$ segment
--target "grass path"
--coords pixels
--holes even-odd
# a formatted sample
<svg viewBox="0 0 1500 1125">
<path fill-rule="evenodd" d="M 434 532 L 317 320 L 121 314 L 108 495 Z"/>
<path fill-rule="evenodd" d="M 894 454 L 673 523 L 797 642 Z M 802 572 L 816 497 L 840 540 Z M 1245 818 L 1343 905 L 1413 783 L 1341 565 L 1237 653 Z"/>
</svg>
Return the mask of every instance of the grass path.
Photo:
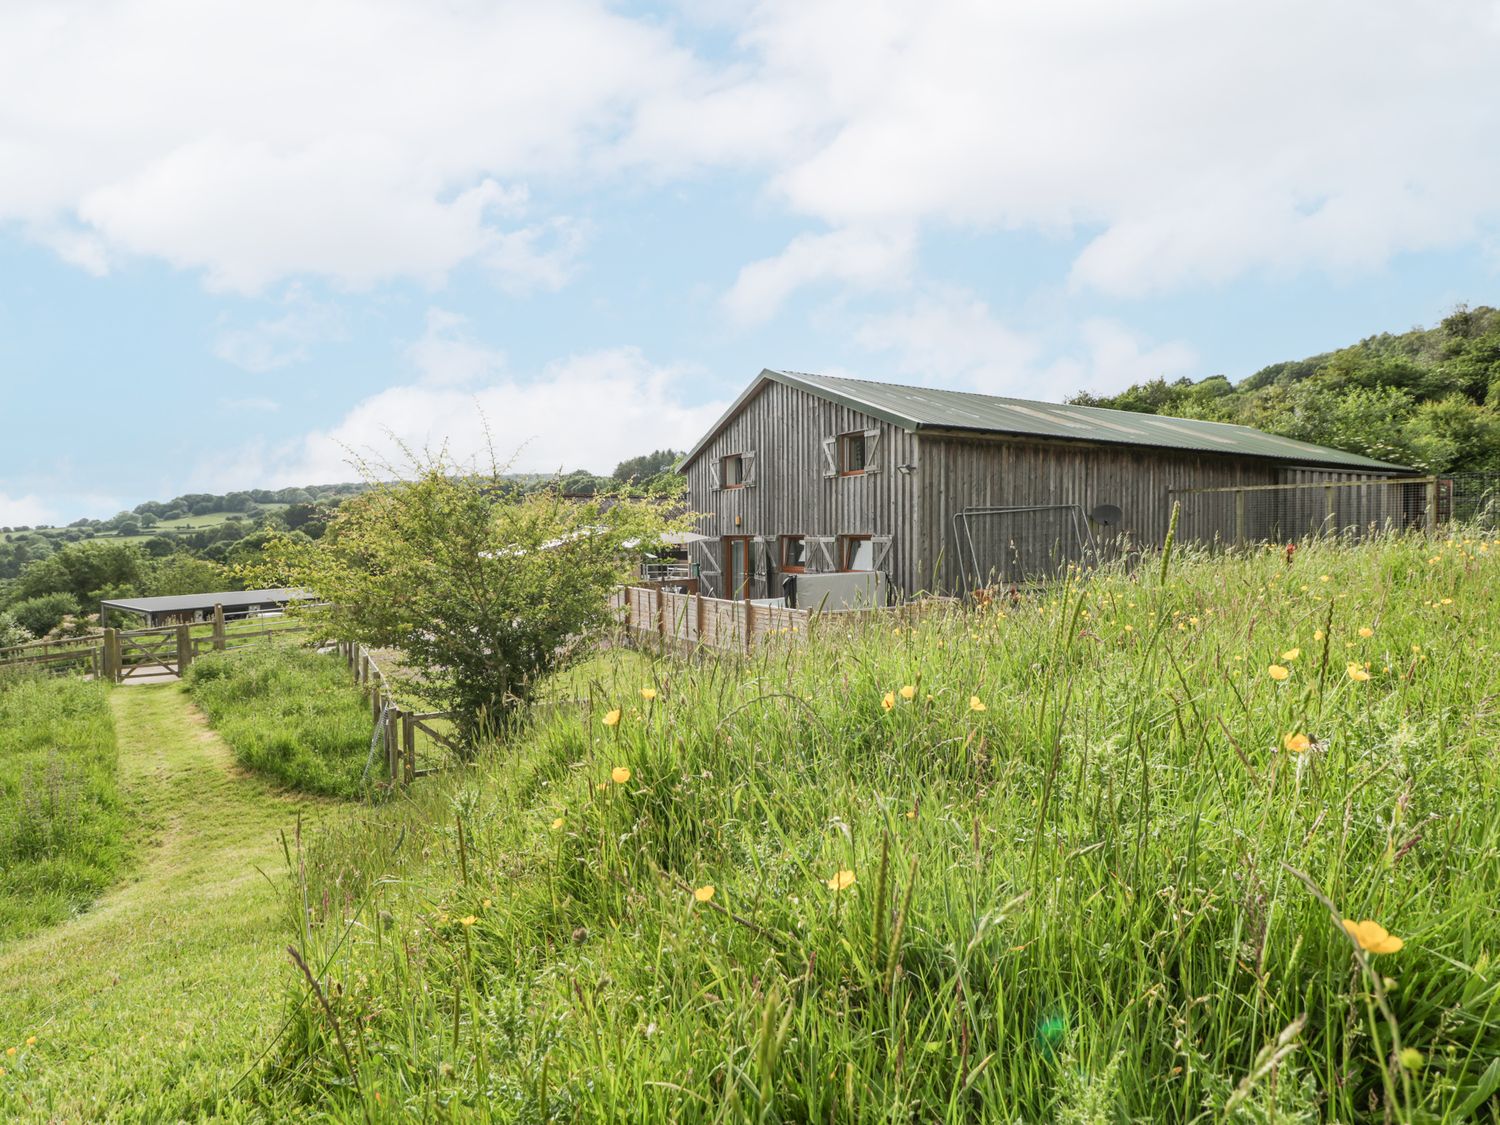
<svg viewBox="0 0 1500 1125">
<path fill-rule="evenodd" d="M 299 810 L 313 817 L 328 804 L 282 793 L 241 769 L 179 684 L 117 689 L 110 698 L 118 731 L 120 789 L 131 819 L 137 851 L 129 880 L 102 897 L 91 910 L 41 933 L 0 949 L 0 1050 L 15 1045 L 16 1056 L 0 1056 L 0 1120 L 160 1120 L 246 1117 L 245 1107 L 228 1089 L 271 1038 L 285 1009 L 284 900 L 279 892 L 286 867 L 277 831 L 292 835 Z"/>
</svg>

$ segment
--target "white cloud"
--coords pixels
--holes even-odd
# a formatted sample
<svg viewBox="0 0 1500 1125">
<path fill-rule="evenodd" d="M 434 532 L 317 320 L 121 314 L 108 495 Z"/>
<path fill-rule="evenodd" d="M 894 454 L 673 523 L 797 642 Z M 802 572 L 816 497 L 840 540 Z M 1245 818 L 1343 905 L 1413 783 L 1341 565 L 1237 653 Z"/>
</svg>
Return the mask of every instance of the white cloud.
<svg viewBox="0 0 1500 1125">
<path fill-rule="evenodd" d="M 0 221 L 18 221 L 64 256 L 98 273 L 123 254 L 151 255 L 202 273 L 211 287 L 251 293 L 287 276 L 316 273 L 356 287 L 403 275 L 436 281 L 461 261 L 485 261 L 510 285 L 557 285 L 580 234 L 577 222 L 528 207 L 527 182 L 580 173 L 599 149 L 619 139 L 644 101 L 688 83 L 697 66 L 660 25 L 624 17 L 597 0 L 439 5 L 400 0 L 377 4 L 335 0 L 313 6 L 281 0 L 247 6 L 220 0 L 61 0 L 0 7 L 0 103 L 8 107 L 0 132 Z"/>
<path fill-rule="evenodd" d="M 439 308 L 430 308 L 427 313 L 425 334 L 406 349 L 406 356 L 418 372 L 423 384 L 435 386 L 462 386 L 482 379 L 500 376 L 505 366 L 505 354 L 501 351 L 489 348 L 473 339 L 465 317 Z"/>
<path fill-rule="evenodd" d="M 1151 342 L 1113 319 L 1092 318 L 1077 326 L 1029 324 L 1022 329 L 1003 322 L 979 296 L 965 290 L 949 287 L 925 292 L 908 308 L 864 319 L 854 334 L 855 342 L 869 351 L 888 354 L 898 377 L 942 387 L 1055 402 L 1075 392 L 1113 393 L 1139 381 L 1160 377 L 1174 378 L 1194 372 L 1199 362 L 1196 352 L 1183 341 Z"/>
<path fill-rule="evenodd" d="M 281 300 L 286 312 L 273 318 L 261 320 L 249 327 L 222 329 L 216 337 L 213 348 L 215 355 L 251 373 L 263 373 L 307 360 L 313 344 L 345 338 L 347 331 L 343 316 L 336 306 L 314 300 L 301 287 L 293 286 Z"/>
<path fill-rule="evenodd" d="M 760 52 L 762 72 L 821 90 L 802 116 L 822 125 L 816 142 L 772 171 L 773 191 L 791 209 L 834 227 L 924 223 L 993 230 L 1029 228 L 1093 236 L 1072 270 L 1075 284 L 1128 296 L 1235 277 L 1249 270 L 1359 270 L 1381 265 L 1401 251 L 1453 246 L 1500 218 L 1500 148 L 1490 142 L 1500 133 L 1500 26 L 1491 0 L 1464 0 L 1435 7 L 1396 0 L 1206 4 L 1188 0 L 1080 0 L 995 4 L 972 0 L 873 5 L 852 0 L 821 4 L 772 0 L 757 7 L 745 40 Z"/>
<path fill-rule="evenodd" d="M 552 362 L 530 377 L 490 373 L 481 385 L 459 386 L 426 380 L 388 388 L 360 402 L 336 424 L 277 450 L 252 445 L 207 472 L 220 482 L 257 482 L 266 487 L 352 479 L 351 456 L 375 463 L 402 463 L 401 445 L 416 450 L 446 448 L 456 459 L 487 461 L 491 447 L 497 458 L 517 471 L 546 473 L 583 467 L 606 474 L 621 460 L 655 448 L 682 448 L 702 434 L 728 404 L 719 401 L 690 407 L 682 404 L 702 373 L 651 364 L 637 348 L 617 348 L 572 356 Z"/>
<path fill-rule="evenodd" d="M 50 506 L 35 494 L 13 497 L 0 492 L 0 526 L 14 527 L 53 523 L 58 517 Z"/>
<path fill-rule="evenodd" d="M 732 317 L 742 323 L 756 323 L 771 317 L 792 293 L 804 286 L 834 280 L 856 290 L 875 289 L 903 282 L 909 269 L 914 245 L 909 235 L 847 229 L 824 234 L 799 234 L 779 255 L 745 265 L 724 301 Z"/>
<path fill-rule="evenodd" d="M 1226 280 L 1250 271 L 1365 271 L 1401 254 L 1484 238 L 1500 220 L 1500 21 L 1493 0 L 1418 5 L 1399 0 L 1137 1 L 771 0 L 633 17 L 603 0 L 432 5 L 416 0 L 232 3 L 227 0 L 37 0 L 1 5 L 0 213 L 83 268 L 100 273 L 127 254 L 157 256 L 228 290 L 256 291 L 290 275 L 317 274 L 356 287 L 404 276 L 439 283 L 459 263 L 484 262 L 510 290 L 559 286 L 569 278 L 585 226 L 567 212 L 611 187 L 625 193 L 724 168 L 759 177 L 770 200 L 824 233 L 795 235 L 780 254 L 746 265 L 726 302 L 738 319 L 762 319 L 802 285 L 824 280 L 855 288 L 898 284 L 914 270 L 916 239 L 926 229 L 1051 231 L 1090 239 L 1071 270 L 1074 285 L 1128 296 Z"/>
</svg>

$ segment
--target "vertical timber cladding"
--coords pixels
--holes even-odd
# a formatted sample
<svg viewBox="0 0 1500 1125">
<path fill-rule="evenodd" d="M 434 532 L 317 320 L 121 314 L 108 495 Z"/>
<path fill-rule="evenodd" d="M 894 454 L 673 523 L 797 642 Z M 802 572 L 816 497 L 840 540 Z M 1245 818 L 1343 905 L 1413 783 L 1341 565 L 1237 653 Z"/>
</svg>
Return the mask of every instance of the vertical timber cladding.
<svg viewBox="0 0 1500 1125">
<path fill-rule="evenodd" d="M 961 581 L 953 516 L 968 507 L 1079 504 L 1086 514 L 1101 504 L 1114 504 L 1122 510 L 1122 530 L 1132 544 L 1160 545 L 1170 523 L 1170 489 L 1209 488 L 1278 483 L 1285 478 L 1282 466 L 1268 460 L 1146 447 L 925 432 L 921 436 L 920 505 L 926 536 L 917 553 L 935 561 L 915 588 L 959 592 Z M 1213 530 L 1184 504 L 1179 530 L 1185 539 L 1212 539 Z"/>
<path fill-rule="evenodd" d="M 755 595 L 779 596 L 779 536 L 787 535 L 836 537 L 855 534 L 892 537 L 886 569 L 894 586 L 907 591 L 919 588 L 919 554 L 924 543 L 917 505 L 922 468 L 904 474 L 897 467 L 918 465 L 916 436 L 866 414 L 779 382 L 767 380 L 685 468 L 691 509 L 702 514 L 699 532 L 715 537 L 742 535 L 763 538 L 769 562 L 767 580 L 752 587 Z M 879 429 L 880 435 L 871 461 L 879 470 L 862 475 L 828 477 L 824 440 L 840 434 Z M 747 461 L 747 483 L 741 488 L 714 488 L 722 457 L 754 453 L 753 474 Z M 705 576 L 704 592 L 715 597 L 725 596 L 722 577 Z M 723 568 L 718 542 L 703 545 L 716 553 L 717 567 Z"/>
</svg>

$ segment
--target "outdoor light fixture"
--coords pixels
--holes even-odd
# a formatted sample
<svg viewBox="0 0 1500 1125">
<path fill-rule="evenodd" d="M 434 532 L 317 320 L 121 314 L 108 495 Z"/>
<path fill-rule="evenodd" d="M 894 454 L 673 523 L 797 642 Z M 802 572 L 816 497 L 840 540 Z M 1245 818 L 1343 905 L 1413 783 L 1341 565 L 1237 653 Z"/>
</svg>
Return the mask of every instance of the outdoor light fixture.
<svg viewBox="0 0 1500 1125">
<path fill-rule="evenodd" d="M 910 463 L 907 463 L 896 466 L 897 471 L 903 475 L 909 476 L 912 472 L 916 470 L 917 465 Z"/>
</svg>

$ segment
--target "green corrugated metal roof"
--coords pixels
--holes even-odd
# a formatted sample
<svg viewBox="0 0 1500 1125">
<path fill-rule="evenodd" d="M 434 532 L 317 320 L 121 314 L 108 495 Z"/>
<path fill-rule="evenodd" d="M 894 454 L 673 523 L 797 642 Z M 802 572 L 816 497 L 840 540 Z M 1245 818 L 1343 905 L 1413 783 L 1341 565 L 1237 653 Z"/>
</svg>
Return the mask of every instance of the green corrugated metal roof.
<svg viewBox="0 0 1500 1125">
<path fill-rule="evenodd" d="M 956 391 L 766 369 L 684 459 L 684 467 L 768 379 L 803 389 L 914 432 L 929 429 L 1011 434 L 1268 458 L 1288 463 L 1389 472 L 1409 471 L 1405 467 L 1268 433 L 1246 426 L 1093 407 L 1031 401 Z"/>
</svg>

